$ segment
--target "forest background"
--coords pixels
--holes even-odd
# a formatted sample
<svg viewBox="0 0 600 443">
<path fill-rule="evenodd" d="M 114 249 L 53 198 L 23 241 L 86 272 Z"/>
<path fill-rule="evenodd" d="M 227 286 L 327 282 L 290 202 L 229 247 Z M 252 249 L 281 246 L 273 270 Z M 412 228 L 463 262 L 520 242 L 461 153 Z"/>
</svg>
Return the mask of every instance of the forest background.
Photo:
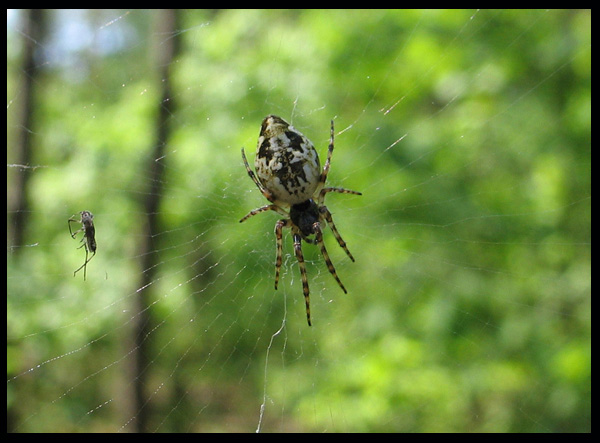
<svg viewBox="0 0 600 443">
<path fill-rule="evenodd" d="M 20 10 L 7 13 L 7 422 L 9 432 L 183 431 L 458 432 L 591 432 L 591 11 L 587 10 Z M 240 225 L 239 218 L 266 202 L 245 171 L 239 151 L 243 145 L 252 164 L 261 121 L 269 113 L 285 118 L 314 142 L 323 163 L 333 118 L 336 136 L 329 184 L 363 192 L 363 196 L 328 195 L 327 204 L 356 261 L 352 264 L 327 231 L 325 242 L 348 295 L 338 289 L 315 246 L 305 245 L 314 326 L 307 327 L 300 278 L 290 239 L 285 235 L 281 288 L 273 290 L 276 213 L 260 214 Z M 69 235 L 67 220 L 84 209 L 94 214 L 98 252 L 86 267 L 86 280 L 72 272 L 82 264 L 86 253 Z"/>
</svg>

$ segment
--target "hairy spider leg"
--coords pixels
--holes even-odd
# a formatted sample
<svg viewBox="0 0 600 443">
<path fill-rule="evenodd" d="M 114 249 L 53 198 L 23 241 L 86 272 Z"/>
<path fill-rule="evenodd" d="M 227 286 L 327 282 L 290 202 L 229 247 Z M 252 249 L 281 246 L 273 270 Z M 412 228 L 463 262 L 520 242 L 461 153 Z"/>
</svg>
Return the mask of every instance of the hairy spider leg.
<svg viewBox="0 0 600 443">
<path fill-rule="evenodd" d="M 315 222 L 313 225 L 313 229 L 316 234 L 316 241 L 319 246 L 329 271 L 338 283 L 345 294 L 347 291 L 339 278 L 327 252 L 322 236 L 322 230 L 319 222 Z"/>
<path fill-rule="evenodd" d="M 320 192 L 318 197 L 317 198 L 317 202 L 318 206 L 322 205 L 326 194 L 330 192 L 334 192 L 341 193 L 357 195 L 362 195 L 362 193 L 360 192 L 347 189 L 339 187 L 326 187 L 328 188 L 323 188 Z"/>
<path fill-rule="evenodd" d="M 299 232 L 294 232 L 293 236 L 294 244 L 294 248 L 297 260 L 300 268 L 303 287 L 303 292 L 305 300 L 308 325 L 311 326 L 310 310 L 310 306 L 309 289 L 306 268 L 303 256 L 301 245 L 302 238 Z M 295 230 L 294 227 L 291 229 Z"/>
<path fill-rule="evenodd" d="M 334 147 L 334 121 L 331 119 L 330 139 L 328 147 L 328 152 L 326 161 L 319 179 L 319 183 L 317 187 L 317 190 L 321 189 L 325 185 L 330 167 L 331 159 Z"/>
<path fill-rule="evenodd" d="M 272 204 L 270 205 L 266 205 L 262 207 L 258 208 L 255 209 L 251 211 L 239 221 L 240 223 L 255 215 L 265 211 L 272 210 L 280 214 L 285 216 L 289 216 L 283 209 L 276 205 Z"/>
<path fill-rule="evenodd" d="M 339 187 L 324 187 L 331 164 L 331 160 L 334 147 L 334 121 L 331 119 L 330 143 L 329 141 L 327 158 L 321 175 L 317 189 L 320 189 L 317 199 L 317 204 L 321 213 L 329 225 L 338 243 L 344 250 L 350 259 L 354 262 L 354 258 L 348 249 L 345 242 L 337 230 L 334 223 L 330 212 L 324 205 L 324 200 L 326 193 L 333 192 L 357 195 L 362 195 L 361 192 L 351 190 Z"/>
<path fill-rule="evenodd" d="M 266 189 L 264 187 L 256 177 L 254 173 L 251 169 L 249 165 L 243 148 L 241 149 L 242 156 L 245 167 L 250 177 L 264 196 L 273 203 L 275 200 L 271 193 Z M 274 204 L 269 204 L 251 211 L 239 221 L 240 223 L 255 215 L 265 211 L 272 210 L 284 216 L 288 217 L 289 215 L 285 210 Z"/>
<path fill-rule="evenodd" d="M 290 227 L 292 224 L 291 220 L 287 219 L 282 219 L 277 222 L 275 226 L 276 244 L 276 259 L 275 282 L 275 290 L 277 290 L 279 277 L 280 269 L 282 262 L 282 229 L 285 227 Z"/>
<path fill-rule="evenodd" d="M 247 171 L 250 177 L 254 182 L 261 192 L 270 202 L 274 203 L 275 199 L 273 195 L 263 186 L 257 178 L 255 174 L 251 169 L 248 163 L 247 159 L 245 155 L 244 148 L 242 148 L 241 151 L 244 164 Z"/>
<path fill-rule="evenodd" d="M 319 209 L 321 215 L 326 221 L 333 233 L 337 241 L 340 246 L 346 253 L 350 259 L 354 262 L 355 260 L 347 247 L 347 245 L 339 233 L 336 227 L 331 214 L 329 210 L 328 210 L 326 206 L 320 206 Z"/>
</svg>

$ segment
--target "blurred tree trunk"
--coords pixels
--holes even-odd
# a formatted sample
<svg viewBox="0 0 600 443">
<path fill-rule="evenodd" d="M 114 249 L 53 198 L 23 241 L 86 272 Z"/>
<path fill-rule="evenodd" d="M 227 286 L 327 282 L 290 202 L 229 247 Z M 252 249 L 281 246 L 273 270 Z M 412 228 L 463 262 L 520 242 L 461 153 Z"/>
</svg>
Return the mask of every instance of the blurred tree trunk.
<svg viewBox="0 0 600 443">
<path fill-rule="evenodd" d="M 40 42 L 44 41 L 45 19 L 45 12 L 41 9 L 23 10 L 22 40 L 23 50 L 22 62 L 23 80 L 19 87 L 19 100 L 20 104 L 19 113 L 16 124 L 18 133 L 13 151 L 15 155 L 14 160 L 8 161 L 17 165 L 11 187 L 12 194 L 7 197 L 8 211 L 11 216 L 10 226 L 12 227 L 12 235 L 9 234 L 9 244 L 15 247 L 14 252 L 19 251 L 24 243 L 24 239 L 29 209 L 27 194 L 28 180 L 32 169 L 29 169 L 32 155 L 32 140 L 34 121 L 34 87 L 38 82 L 39 69 L 36 68 L 36 50 L 41 46 Z"/>
<path fill-rule="evenodd" d="M 162 97 L 159 103 L 156 125 L 156 139 L 149 158 L 147 173 L 149 188 L 145 191 L 144 212 L 146 216 L 140 254 L 142 270 L 138 293 L 135 301 L 136 323 L 132 331 L 134 347 L 133 358 L 134 386 L 132 410 L 132 417 L 135 417 L 134 432 L 147 432 L 153 430 L 148 426 L 152 415 L 152 402 L 148 401 L 152 391 L 147 388 L 149 362 L 153 361 L 150 334 L 156 324 L 151 315 L 150 307 L 156 295 L 152 290 L 152 283 L 155 277 L 155 272 L 160 261 L 158 253 L 160 249 L 156 241 L 157 234 L 161 232 L 158 217 L 163 189 L 162 188 L 165 165 L 164 152 L 170 136 L 169 121 L 174 111 L 171 88 L 172 81 L 170 72 L 173 60 L 177 56 L 179 48 L 179 37 L 177 33 L 179 19 L 177 10 L 156 10 L 154 33 L 159 41 L 155 42 L 152 62 L 157 65 Z"/>
</svg>

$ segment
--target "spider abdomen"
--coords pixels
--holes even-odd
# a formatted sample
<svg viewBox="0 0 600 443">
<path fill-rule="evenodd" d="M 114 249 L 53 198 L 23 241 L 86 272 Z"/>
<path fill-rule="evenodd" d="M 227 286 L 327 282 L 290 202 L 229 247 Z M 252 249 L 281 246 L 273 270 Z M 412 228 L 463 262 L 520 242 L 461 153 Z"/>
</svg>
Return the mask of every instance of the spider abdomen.
<svg viewBox="0 0 600 443">
<path fill-rule="evenodd" d="M 292 205 L 303 203 L 312 198 L 319 183 L 321 171 L 318 155 L 312 143 L 301 133 L 281 118 L 270 114 L 263 120 L 260 133 L 255 160 L 256 173 L 263 186 L 272 193 L 276 200 Z"/>
</svg>

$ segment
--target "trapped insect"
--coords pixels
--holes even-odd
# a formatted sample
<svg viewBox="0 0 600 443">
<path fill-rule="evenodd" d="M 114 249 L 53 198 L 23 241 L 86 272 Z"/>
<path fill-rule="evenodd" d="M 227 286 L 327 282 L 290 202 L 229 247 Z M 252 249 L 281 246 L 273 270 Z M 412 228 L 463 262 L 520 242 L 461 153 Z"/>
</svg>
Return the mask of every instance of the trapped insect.
<svg viewBox="0 0 600 443">
<path fill-rule="evenodd" d="M 80 220 L 74 219 L 75 215 L 68 219 L 69 230 L 72 238 L 75 239 L 75 236 L 83 230 L 84 234 L 81 240 L 82 245 L 78 249 L 84 246 L 86 255 L 84 264 L 74 271 L 74 277 L 77 272 L 83 268 L 84 272 L 84 282 L 86 279 L 86 265 L 95 255 L 97 247 L 95 237 L 95 229 L 93 221 L 93 214 L 88 211 L 80 211 Z M 77 231 L 73 232 L 71 228 L 71 222 L 80 223 L 83 225 Z M 92 252 L 92 256 L 88 259 L 89 252 Z"/>
<path fill-rule="evenodd" d="M 269 114 L 262 122 L 255 159 L 256 174 L 251 170 L 242 147 L 242 158 L 248 174 L 265 197 L 272 203 L 251 211 L 239 221 L 242 222 L 259 213 L 271 210 L 285 216 L 275 224 L 276 246 L 275 289 L 277 289 L 282 258 L 282 228 L 290 228 L 293 237 L 294 249 L 301 273 L 308 325 L 311 326 L 309 288 L 301 242 L 318 244 L 328 269 L 343 291 L 347 293 L 329 257 L 323 241 L 323 227 L 329 225 L 338 243 L 352 261 L 355 261 L 334 224 L 331 213 L 324 204 L 324 199 L 327 193 L 332 192 L 363 195 L 359 192 L 337 187 L 324 187 L 330 167 L 334 144 L 334 121 L 331 121 L 330 139 L 325 166 L 321 169 L 318 155 L 312 143 L 300 132 L 280 117 Z"/>
</svg>

